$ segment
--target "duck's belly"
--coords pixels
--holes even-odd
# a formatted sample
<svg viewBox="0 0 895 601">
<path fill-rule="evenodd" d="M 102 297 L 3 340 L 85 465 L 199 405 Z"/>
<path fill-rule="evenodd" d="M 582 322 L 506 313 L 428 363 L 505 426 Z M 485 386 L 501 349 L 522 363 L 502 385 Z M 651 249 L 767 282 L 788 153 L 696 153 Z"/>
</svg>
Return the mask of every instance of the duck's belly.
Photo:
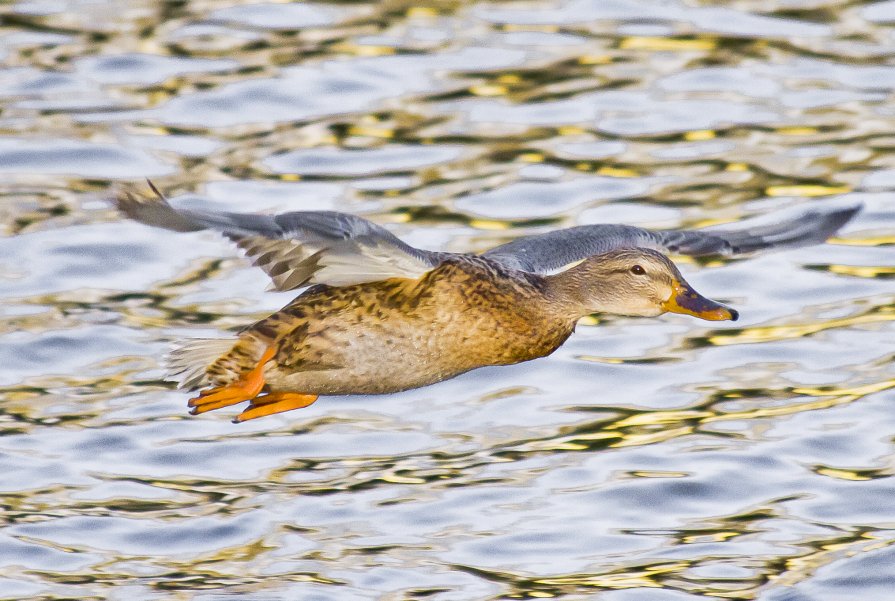
<svg viewBox="0 0 895 601">
<path fill-rule="evenodd" d="M 265 377 L 271 389 L 306 392 L 318 394 L 374 394 L 396 392 L 426 385 L 446 379 L 487 363 L 460 354 L 462 343 L 458 346 L 445 331 L 438 332 L 432 323 L 422 329 L 385 323 L 381 324 L 365 324 L 345 329 L 332 327 L 322 335 L 305 338 L 301 356 L 309 358 L 304 364 L 292 365 L 272 362 L 265 371 Z"/>
<path fill-rule="evenodd" d="M 568 335 L 567 331 L 556 336 L 544 331 L 545 325 L 509 320 L 506 314 L 495 315 L 490 311 L 468 306 L 458 312 L 455 304 L 451 312 L 427 311 L 391 318 L 358 318 L 353 314 L 328 314 L 319 316 L 302 339 L 285 337 L 275 358 L 265 369 L 265 379 L 272 390 L 327 394 L 375 394 L 401 391 L 434 383 L 482 366 L 511 364 L 550 354 Z M 542 336 L 556 338 L 545 345 Z"/>
</svg>

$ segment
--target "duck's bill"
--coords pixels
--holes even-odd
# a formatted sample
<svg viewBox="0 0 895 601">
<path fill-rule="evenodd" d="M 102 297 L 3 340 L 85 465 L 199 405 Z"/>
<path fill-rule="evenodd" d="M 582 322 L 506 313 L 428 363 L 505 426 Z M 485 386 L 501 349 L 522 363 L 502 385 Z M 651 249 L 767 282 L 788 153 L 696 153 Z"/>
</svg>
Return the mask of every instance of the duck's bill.
<svg viewBox="0 0 895 601">
<path fill-rule="evenodd" d="M 707 320 L 716 321 L 727 320 L 736 321 L 739 316 L 737 311 L 702 296 L 694 290 L 686 282 L 675 282 L 674 291 L 668 300 L 663 303 L 664 311 L 690 315 Z"/>
</svg>

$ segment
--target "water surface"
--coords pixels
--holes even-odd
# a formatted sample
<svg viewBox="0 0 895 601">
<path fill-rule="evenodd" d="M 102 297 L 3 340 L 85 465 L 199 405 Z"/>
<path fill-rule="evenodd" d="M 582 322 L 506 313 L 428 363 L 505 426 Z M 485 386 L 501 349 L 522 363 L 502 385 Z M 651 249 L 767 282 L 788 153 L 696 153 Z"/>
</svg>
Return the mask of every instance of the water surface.
<svg viewBox="0 0 895 601">
<path fill-rule="evenodd" d="M 735 3 L 630 0 L 278 3 L 38 0 L 0 5 L 0 517 L 0 599 L 337 599 L 594 599 L 610 601 L 687 601 L 709 598 L 772 601 L 885 599 L 895 585 L 895 376 L 893 372 L 895 244 L 895 3 L 751 0 Z M 654 227 L 691 227 L 738 220 L 796 206 L 864 202 L 864 212 L 829 244 L 732 261 L 679 262 L 694 287 L 739 309 L 737 323 L 709 323 L 682 316 L 587 319 L 568 343 L 548 359 L 506 368 L 483 369 L 432 387 L 384 397 L 327 398 L 303 410 L 235 426 L 225 411 L 190 418 L 183 394 L 162 381 L 161 358 L 172 341 L 227 332 L 264 316 L 289 300 L 289 294 L 263 292 L 267 280 L 214 233 L 177 234 L 122 220 L 105 202 L 114 184 L 148 177 L 181 202 L 242 211 L 332 209 L 365 215 L 422 248 L 477 252 L 524 234 L 583 223 L 622 222 Z"/>
</svg>

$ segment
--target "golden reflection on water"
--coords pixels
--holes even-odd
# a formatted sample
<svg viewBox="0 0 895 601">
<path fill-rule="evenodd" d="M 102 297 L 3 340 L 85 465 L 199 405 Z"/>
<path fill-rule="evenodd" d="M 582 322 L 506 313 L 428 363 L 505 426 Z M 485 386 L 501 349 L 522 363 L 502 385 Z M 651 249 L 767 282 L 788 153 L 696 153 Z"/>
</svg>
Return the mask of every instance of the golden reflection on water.
<svg viewBox="0 0 895 601">
<path fill-rule="evenodd" d="M 844 328 L 867 324 L 873 324 L 889 322 L 895 320 L 895 305 L 890 301 L 872 307 L 861 314 L 844 318 L 824 320 L 809 324 L 801 324 L 747 328 L 736 330 L 728 330 L 706 338 L 706 342 L 713 345 L 720 346 L 777 341 L 804 337 L 836 328 Z"/>
<path fill-rule="evenodd" d="M 828 271 L 838 275 L 844 275 L 862 278 L 878 278 L 882 279 L 895 277 L 895 267 L 891 266 L 863 266 L 841 265 L 810 265 L 806 268 Z"/>
<path fill-rule="evenodd" d="M 0 457 L 4 534 L 0 541 L 0 599 L 156 599 L 233 596 L 249 599 L 616 599 L 712 598 L 768 600 L 789 585 L 810 598 L 878 598 L 892 587 L 892 441 L 893 203 L 891 20 L 880 12 L 886 3 L 642 3 L 511 2 L 124 3 L 6 3 L 0 11 L 0 196 Z M 105 201 L 115 181 L 152 177 L 169 195 L 206 194 L 210 204 L 233 211 L 332 209 L 364 214 L 420 246 L 477 252 L 526 233 L 611 220 L 661 228 L 717 226 L 801 203 L 864 202 L 862 216 L 828 245 L 757 258 L 677 260 L 698 289 L 742 307 L 743 321 L 719 326 L 670 317 L 647 321 L 591 315 L 555 357 L 517 368 L 486 370 L 429 389 L 374 399 L 326 399 L 307 410 L 245 428 L 215 417 L 189 418 L 182 394 L 161 380 L 160 358 L 172 340 L 222 334 L 268 314 L 289 299 L 262 294 L 265 283 L 214 236 L 168 234 L 121 222 Z"/>
</svg>

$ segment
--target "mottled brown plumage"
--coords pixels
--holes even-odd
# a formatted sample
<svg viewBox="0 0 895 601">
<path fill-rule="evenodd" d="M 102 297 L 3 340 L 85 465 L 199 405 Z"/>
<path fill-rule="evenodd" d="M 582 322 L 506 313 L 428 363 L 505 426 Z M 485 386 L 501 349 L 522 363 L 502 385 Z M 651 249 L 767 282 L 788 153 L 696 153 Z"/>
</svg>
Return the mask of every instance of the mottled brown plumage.
<svg viewBox="0 0 895 601">
<path fill-rule="evenodd" d="M 578 317 L 550 295 L 549 278 L 507 270 L 492 261 L 476 257 L 452 257 L 417 280 L 397 278 L 342 287 L 314 286 L 275 314 L 248 328 L 240 336 L 241 342 L 207 369 L 216 386 L 228 385 L 256 363 L 266 347 L 276 347 L 275 357 L 264 369 L 264 378 L 272 391 L 300 390 L 323 394 L 373 394 L 394 392 L 431 384 L 484 365 L 506 365 L 541 357 L 553 352 L 571 335 Z"/>
<path fill-rule="evenodd" d="M 267 397 L 245 392 L 244 375 L 259 366 L 267 393 L 372 394 L 395 392 L 428 385 L 482 366 L 507 365 L 546 356 L 555 350 L 570 336 L 581 316 L 603 309 L 630 314 L 659 314 L 682 278 L 669 260 L 653 250 L 619 249 L 587 260 L 559 274 L 545 276 L 509 269 L 490 259 L 472 256 L 446 257 L 440 265 L 416 279 L 396 278 L 339 287 L 316 285 L 276 313 L 244 330 L 231 350 L 224 353 L 206 369 L 206 381 L 217 389 L 194 400 L 197 413 L 227 405 L 241 395 L 255 400 L 247 411 L 261 411 Z M 712 303 L 706 318 L 735 319 L 735 312 Z"/>
</svg>

